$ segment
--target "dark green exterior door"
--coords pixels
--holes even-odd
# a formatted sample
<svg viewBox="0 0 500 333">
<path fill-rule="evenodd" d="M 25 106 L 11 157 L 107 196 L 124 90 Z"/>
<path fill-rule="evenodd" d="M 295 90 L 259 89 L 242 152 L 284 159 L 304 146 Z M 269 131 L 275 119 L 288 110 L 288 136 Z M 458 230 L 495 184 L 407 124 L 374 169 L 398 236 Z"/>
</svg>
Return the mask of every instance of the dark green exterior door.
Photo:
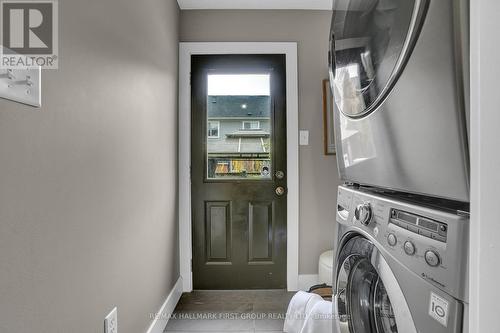
<svg viewBox="0 0 500 333">
<path fill-rule="evenodd" d="M 210 55 L 192 57 L 192 141 L 191 145 L 192 175 L 193 289 L 277 289 L 286 288 L 286 175 L 286 98 L 285 55 Z"/>
</svg>

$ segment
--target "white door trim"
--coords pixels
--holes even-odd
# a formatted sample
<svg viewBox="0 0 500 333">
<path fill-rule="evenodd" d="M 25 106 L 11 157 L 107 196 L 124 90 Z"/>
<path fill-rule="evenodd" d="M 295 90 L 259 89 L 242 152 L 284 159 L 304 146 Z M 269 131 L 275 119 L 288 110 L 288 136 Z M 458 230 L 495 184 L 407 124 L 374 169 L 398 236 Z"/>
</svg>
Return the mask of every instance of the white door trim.
<svg viewBox="0 0 500 333">
<path fill-rule="evenodd" d="M 288 175 L 287 218 L 287 288 L 291 291 L 298 290 L 298 262 L 299 254 L 298 250 L 299 238 L 299 182 L 298 111 L 298 83 L 297 44 L 288 42 L 281 43 L 267 42 L 215 42 L 193 43 L 180 43 L 179 52 L 179 180 L 179 233 L 180 273 L 183 283 L 183 291 L 188 292 L 193 290 L 191 266 L 192 252 L 191 209 L 191 184 L 190 180 L 191 150 L 191 90 L 190 83 L 191 55 L 216 54 L 286 54 L 287 125 L 287 171 Z"/>
</svg>

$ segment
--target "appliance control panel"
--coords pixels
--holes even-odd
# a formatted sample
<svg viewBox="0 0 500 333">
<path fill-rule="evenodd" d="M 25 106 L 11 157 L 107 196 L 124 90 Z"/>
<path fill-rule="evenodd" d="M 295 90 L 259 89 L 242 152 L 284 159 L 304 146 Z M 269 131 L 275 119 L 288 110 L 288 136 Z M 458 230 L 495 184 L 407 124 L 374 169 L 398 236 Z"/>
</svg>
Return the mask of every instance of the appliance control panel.
<svg viewBox="0 0 500 333">
<path fill-rule="evenodd" d="M 425 237 L 437 240 L 441 242 L 446 243 L 447 232 L 448 228 L 447 224 L 427 218 L 414 214 L 397 209 L 392 208 L 390 212 L 390 223 Z"/>
<path fill-rule="evenodd" d="M 462 215 L 417 205 L 409 202 L 384 196 L 380 194 L 341 185 L 338 193 L 337 222 L 348 229 L 341 229 L 342 233 L 359 230 L 361 234 L 368 235 L 385 256 L 389 256 L 429 282 L 439 288 L 460 299 L 465 299 L 464 290 L 467 265 L 467 259 L 468 218 Z"/>
</svg>

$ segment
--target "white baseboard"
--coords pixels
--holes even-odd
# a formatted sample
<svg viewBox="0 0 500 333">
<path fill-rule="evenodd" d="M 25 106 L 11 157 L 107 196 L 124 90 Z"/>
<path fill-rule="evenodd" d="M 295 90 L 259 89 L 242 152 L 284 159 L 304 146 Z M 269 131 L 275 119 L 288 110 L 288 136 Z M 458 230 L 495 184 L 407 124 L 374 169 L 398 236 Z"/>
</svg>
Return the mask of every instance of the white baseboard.
<svg viewBox="0 0 500 333">
<path fill-rule="evenodd" d="M 308 291 L 311 286 L 318 284 L 319 277 L 318 274 L 300 274 L 298 278 L 298 284 L 299 290 L 306 291 Z"/>
<path fill-rule="evenodd" d="M 180 276 L 179 278 L 168 296 L 163 304 L 159 310 L 154 316 L 152 322 L 147 331 L 147 333 L 163 333 L 168 323 L 169 318 L 173 313 L 178 302 L 182 294 L 183 286 L 182 279 Z"/>
</svg>

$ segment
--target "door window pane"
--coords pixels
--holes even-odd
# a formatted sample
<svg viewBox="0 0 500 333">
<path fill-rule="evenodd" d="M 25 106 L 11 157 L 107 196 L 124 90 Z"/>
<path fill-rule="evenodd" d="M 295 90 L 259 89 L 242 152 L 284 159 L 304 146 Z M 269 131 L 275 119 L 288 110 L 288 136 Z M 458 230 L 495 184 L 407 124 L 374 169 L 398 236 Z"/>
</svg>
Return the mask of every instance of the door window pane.
<svg viewBox="0 0 500 333">
<path fill-rule="evenodd" d="M 271 179 L 272 169 L 271 155 L 272 149 L 272 135 L 270 80 L 270 74 L 238 74 L 230 75 L 210 74 L 208 78 L 207 117 L 207 179 L 213 180 L 242 179 L 254 180 Z"/>
</svg>

